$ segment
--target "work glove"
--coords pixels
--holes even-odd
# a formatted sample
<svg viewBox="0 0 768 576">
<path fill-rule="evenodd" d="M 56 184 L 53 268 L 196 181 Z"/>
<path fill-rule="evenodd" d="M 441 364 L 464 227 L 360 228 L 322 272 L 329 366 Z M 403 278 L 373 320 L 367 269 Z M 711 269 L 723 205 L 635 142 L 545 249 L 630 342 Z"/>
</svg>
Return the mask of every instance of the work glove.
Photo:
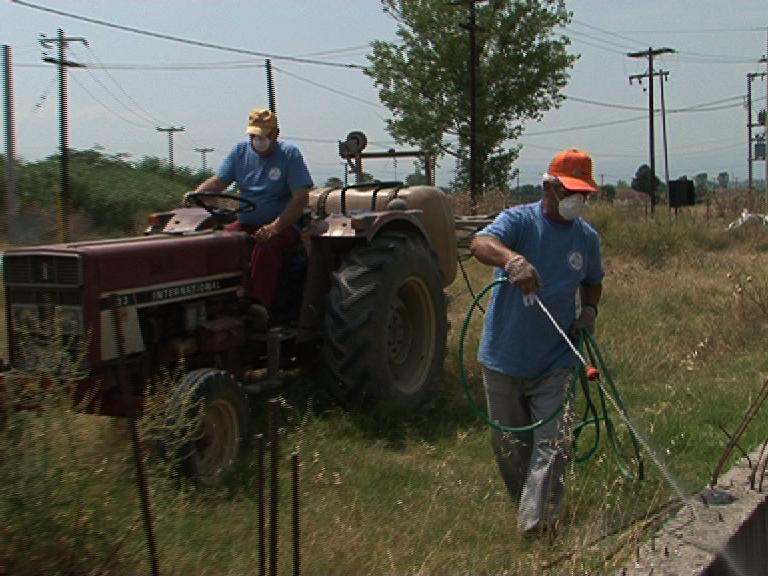
<svg viewBox="0 0 768 576">
<path fill-rule="evenodd" d="M 504 267 L 509 283 L 516 287 L 520 288 L 525 295 L 531 294 L 539 289 L 541 285 L 541 279 L 536 269 L 520 254 L 516 254 L 507 261 Z"/>
<path fill-rule="evenodd" d="M 586 330 L 593 334 L 594 330 L 597 315 L 597 311 L 595 307 L 591 305 L 582 305 L 580 313 L 574 322 L 571 331 L 573 336 L 578 336 L 579 330 Z"/>
</svg>

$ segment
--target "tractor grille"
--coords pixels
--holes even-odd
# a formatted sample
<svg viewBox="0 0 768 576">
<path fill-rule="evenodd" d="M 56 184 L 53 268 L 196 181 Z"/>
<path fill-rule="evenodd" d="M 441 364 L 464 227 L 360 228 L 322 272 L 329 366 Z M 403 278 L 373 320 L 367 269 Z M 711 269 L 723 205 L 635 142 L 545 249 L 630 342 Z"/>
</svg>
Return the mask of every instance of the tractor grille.
<svg viewBox="0 0 768 576">
<path fill-rule="evenodd" d="M 3 262 L 6 285 L 41 285 L 78 286 L 82 284 L 82 262 L 79 256 L 65 256 L 45 254 L 29 255 L 21 255 L 5 254 Z"/>
<path fill-rule="evenodd" d="M 11 366 L 29 373 L 42 374 L 68 379 L 79 379 L 87 370 L 87 348 L 88 336 L 85 323 L 82 293 L 76 289 L 58 289 L 21 286 L 9 286 L 6 295 L 11 343 Z"/>
</svg>

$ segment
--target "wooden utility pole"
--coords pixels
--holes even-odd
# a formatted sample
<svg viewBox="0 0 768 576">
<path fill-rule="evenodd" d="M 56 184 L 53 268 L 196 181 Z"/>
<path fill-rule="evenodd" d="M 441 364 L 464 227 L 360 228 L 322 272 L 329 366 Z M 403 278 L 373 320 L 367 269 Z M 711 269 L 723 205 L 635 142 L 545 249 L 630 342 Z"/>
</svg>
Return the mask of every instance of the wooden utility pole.
<svg viewBox="0 0 768 576">
<path fill-rule="evenodd" d="M 204 174 L 207 170 L 206 155 L 209 152 L 211 152 L 215 150 L 212 148 L 207 148 L 203 147 L 205 148 L 195 148 L 195 152 L 196 151 L 201 153 L 202 171 Z"/>
<path fill-rule="evenodd" d="M 668 75 L 668 72 L 655 72 L 653 68 L 653 61 L 654 57 L 661 54 L 674 53 L 675 51 L 670 48 L 660 48 L 656 49 L 649 47 L 647 51 L 631 52 L 626 55 L 633 58 L 647 58 L 648 62 L 648 71 L 643 74 L 630 75 L 630 85 L 635 78 L 641 83 L 644 78 L 648 77 L 649 111 L 649 137 L 651 180 L 650 186 L 651 206 L 651 214 L 655 212 L 656 196 L 655 146 L 654 121 L 654 101 L 653 76 Z"/>
<path fill-rule="evenodd" d="M 270 59 L 266 59 L 265 62 L 266 79 L 267 87 L 267 93 L 269 109 L 273 114 L 276 113 L 276 95 L 272 64 Z"/>
<path fill-rule="evenodd" d="M 168 132 L 168 157 L 170 176 L 173 177 L 174 173 L 174 153 L 173 136 L 175 132 L 180 132 L 184 131 L 184 127 L 175 127 L 172 126 L 168 127 L 156 127 L 156 130 L 160 132 Z"/>
<path fill-rule="evenodd" d="M 476 33 L 479 29 L 476 20 L 476 4 L 484 0 L 460 0 L 455 4 L 468 4 L 468 22 L 459 25 L 469 33 L 469 60 L 468 64 L 469 76 L 469 107 L 470 111 L 469 128 L 469 175 L 470 197 L 470 213 L 475 215 L 477 207 L 477 198 L 483 187 L 483 179 L 482 174 L 478 174 L 477 165 L 477 91 L 478 81 L 477 77 L 478 65 L 478 59 Z"/>
<path fill-rule="evenodd" d="M 6 173 L 6 191 L 4 207 L 6 215 L 5 230 L 7 240 L 11 244 L 15 244 L 17 240 L 15 220 L 18 212 L 18 198 L 16 168 L 15 137 L 15 131 L 13 78 L 12 65 L 12 50 L 10 46 L 3 45 L 4 93 L 5 141 L 6 160 L 7 164 Z"/>
<path fill-rule="evenodd" d="M 43 47 L 47 48 L 56 43 L 58 50 L 58 58 L 44 57 L 42 61 L 58 65 L 59 87 L 59 92 L 61 175 L 60 192 L 58 198 L 58 222 L 60 242 L 65 243 L 69 241 L 69 211 L 70 197 L 69 174 L 69 144 L 67 79 L 66 70 L 71 67 L 84 67 L 84 65 L 66 60 L 66 49 L 69 42 L 80 42 L 87 46 L 87 40 L 81 37 L 66 37 L 62 29 L 57 29 L 57 38 L 50 38 L 42 37 L 39 41 Z"/>
</svg>

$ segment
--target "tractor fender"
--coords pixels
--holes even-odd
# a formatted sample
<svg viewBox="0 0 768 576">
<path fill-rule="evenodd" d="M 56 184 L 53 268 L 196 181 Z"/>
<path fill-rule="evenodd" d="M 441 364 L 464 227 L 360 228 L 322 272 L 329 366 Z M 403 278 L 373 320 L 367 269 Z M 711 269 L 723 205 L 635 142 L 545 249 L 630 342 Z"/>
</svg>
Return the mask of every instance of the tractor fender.
<svg viewBox="0 0 768 576">
<path fill-rule="evenodd" d="M 366 240 L 370 243 L 376 236 L 385 231 L 396 231 L 416 233 L 422 237 L 427 243 L 431 250 L 433 247 L 430 239 L 419 217 L 422 212 L 421 210 L 410 210 L 406 211 L 392 211 L 378 214 L 370 225 L 365 226 L 365 234 Z"/>
</svg>

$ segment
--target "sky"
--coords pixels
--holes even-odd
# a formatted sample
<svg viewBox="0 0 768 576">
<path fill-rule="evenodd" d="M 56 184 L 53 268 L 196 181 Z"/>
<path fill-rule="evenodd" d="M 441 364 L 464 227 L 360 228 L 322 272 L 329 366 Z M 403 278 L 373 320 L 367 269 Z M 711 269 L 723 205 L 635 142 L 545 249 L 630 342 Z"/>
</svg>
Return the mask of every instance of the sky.
<svg viewBox="0 0 768 576">
<path fill-rule="evenodd" d="M 168 134 L 156 128 L 184 127 L 174 135 L 174 163 L 199 168 L 204 155 L 194 149 L 214 148 L 204 156 L 209 168 L 215 168 L 236 141 L 243 139 L 250 108 L 268 105 L 264 59 L 271 56 L 282 137 L 300 146 L 317 185 L 332 176 L 344 177 L 337 143 L 353 130 L 364 131 L 369 141 L 366 151 L 383 151 L 398 146 L 386 130 L 387 108 L 380 103 L 373 81 L 356 68 L 336 64 L 364 65 L 373 40 L 397 41 L 395 21 L 383 11 L 377 0 L 26 0 L 0 0 L 0 44 L 12 46 L 17 154 L 30 162 L 57 153 L 59 117 L 56 67 L 41 61 L 42 55 L 57 57 L 56 48 L 43 52 L 39 37 L 55 38 L 60 27 L 69 39 L 68 59 L 87 66 L 68 69 L 70 146 L 79 150 L 101 145 L 107 154 L 124 153 L 136 161 L 145 155 L 168 158 Z M 559 109 L 546 112 L 541 122 L 529 122 L 519 142 L 524 147 L 515 166 L 520 170 L 520 184 L 538 183 L 552 155 L 565 148 L 580 147 L 594 155 L 598 182 L 630 181 L 639 165 L 649 162 L 648 92 L 629 76 L 647 72 L 647 59 L 627 57 L 628 52 L 671 47 L 676 53 L 655 57 L 654 68 L 670 72 L 664 87 L 670 179 L 707 172 L 711 179 L 724 170 L 736 182 L 747 179 L 747 74 L 767 70 L 760 62 L 768 42 L 768 0 L 577 0 L 566 2 L 574 21 L 559 32 L 571 38 L 570 52 L 580 55 L 563 92 L 568 98 Z M 414 169 L 410 159 L 367 162 L 365 169 L 381 180 L 402 179 Z M 665 178 L 661 117 L 656 118 L 656 174 Z M 766 107 L 766 80 L 757 77 L 752 84 L 753 109 Z M 437 184 L 448 185 L 454 174 L 454 163 L 449 157 L 438 164 Z M 125 30 L 121 27 L 183 39 L 185 43 Z M 74 18 L 43 11 L 29 5 L 59 10 L 82 18 Z M 754 178 L 763 179 L 765 163 L 754 164 Z M 655 87 L 656 108 L 660 107 L 658 78 Z M 210 45 L 234 48 L 227 52 Z"/>
</svg>

